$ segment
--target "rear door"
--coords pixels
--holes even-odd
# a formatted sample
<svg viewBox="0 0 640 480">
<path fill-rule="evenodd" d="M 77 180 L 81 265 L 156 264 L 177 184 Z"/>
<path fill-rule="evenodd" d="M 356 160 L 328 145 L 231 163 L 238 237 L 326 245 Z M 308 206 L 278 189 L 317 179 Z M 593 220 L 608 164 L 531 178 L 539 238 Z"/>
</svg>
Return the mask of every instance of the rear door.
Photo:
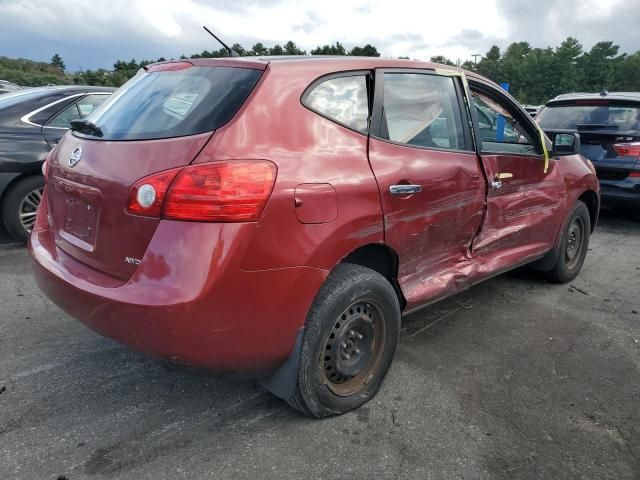
<svg viewBox="0 0 640 480">
<path fill-rule="evenodd" d="M 432 294 L 441 279 L 436 275 L 467 261 L 471 242 L 482 222 L 485 185 L 477 156 L 473 150 L 467 114 L 462 102 L 462 87 L 459 78 L 438 75 L 431 70 L 376 70 L 375 100 L 369 145 L 369 160 L 379 186 L 384 217 L 385 240 L 399 255 L 398 279 L 410 307 L 418 305 L 428 292 Z"/>
<path fill-rule="evenodd" d="M 151 174 L 186 165 L 193 161 L 216 129 L 231 119 L 256 85 L 263 71 L 249 68 L 195 66 L 188 62 L 160 64 L 137 75 L 86 118 L 90 127 L 84 133 L 68 131 L 59 145 L 50 167 L 47 183 L 47 196 L 51 217 L 50 221 L 58 247 L 74 258 L 112 277 L 125 281 L 134 273 L 138 259 L 142 259 L 160 219 L 156 217 L 133 215 L 125 211 L 128 194 L 134 182 Z"/>
<path fill-rule="evenodd" d="M 470 84 L 480 156 L 488 182 L 486 215 L 479 235 L 474 239 L 473 246 L 474 255 L 512 257 L 506 262 L 512 264 L 536 254 L 544 253 L 553 247 L 559 225 L 556 213 L 564 200 L 565 184 L 555 161 L 550 159 L 547 172 L 537 128 L 530 117 L 511 99 L 500 90 L 488 84 L 472 81 Z"/>
</svg>

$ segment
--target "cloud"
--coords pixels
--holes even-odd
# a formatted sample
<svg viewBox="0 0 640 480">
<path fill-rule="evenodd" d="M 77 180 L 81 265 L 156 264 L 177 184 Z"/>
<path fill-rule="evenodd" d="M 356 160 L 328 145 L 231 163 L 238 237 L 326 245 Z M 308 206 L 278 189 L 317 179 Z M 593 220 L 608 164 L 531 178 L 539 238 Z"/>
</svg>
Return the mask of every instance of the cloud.
<svg viewBox="0 0 640 480">
<path fill-rule="evenodd" d="M 314 12 L 306 12 L 305 17 L 299 20 L 293 21 L 292 28 L 295 33 L 301 31 L 305 33 L 309 34 L 323 25 L 325 21 L 321 16 Z"/>
<path fill-rule="evenodd" d="M 568 36 L 576 37 L 587 50 L 597 41 L 610 40 L 619 45 L 623 52 L 632 53 L 640 49 L 640 9 L 636 3 L 623 0 L 537 0 L 533 2 L 526 0 L 497 0 L 497 9 L 505 19 L 506 36 L 501 45 L 505 46 L 513 40 L 526 40 L 535 47 L 557 46 Z"/>
<path fill-rule="evenodd" d="M 258 42 L 270 46 L 292 40 L 301 48 L 309 51 L 317 46 L 341 41 L 347 48 L 368 43 L 376 46 L 383 56 L 406 56 L 425 59 L 435 55 L 444 55 L 454 59 L 466 60 L 474 53 L 484 53 L 495 43 L 504 49 L 510 42 L 524 40 L 537 47 L 556 46 L 569 35 L 576 37 L 588 48 L 599 40 L 612 40 L 630 53 L 640 46 L 640 8 L 629 7 L 630 2 L 621 0 L 488 0 L 484 2 L 461 0 L 454 2 L 425 2 L 421 0 L 372 0 L 351 3 L 344 0 L 218 0 L 76 0 L 0 0 L 0 55 L 47 60 L 55 53 L 61 53 L 69 69 L 108 67 L 117 59 L 147 59 L 176 57 L 218 47 L 214 40 L 204 33 L 201 27 L 204 23 L 228 43 L 241 43 L 246 49 Z"/>
</svg>

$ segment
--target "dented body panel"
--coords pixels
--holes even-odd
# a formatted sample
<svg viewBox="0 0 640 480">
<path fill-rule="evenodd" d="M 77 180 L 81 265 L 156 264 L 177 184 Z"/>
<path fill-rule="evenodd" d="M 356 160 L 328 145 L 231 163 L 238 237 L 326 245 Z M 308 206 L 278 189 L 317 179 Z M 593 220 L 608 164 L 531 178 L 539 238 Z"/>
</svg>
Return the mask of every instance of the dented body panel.
<svg viewBox="0 0 640 480">
<path fill-rule="evenodd" d="M 528 244 L 541 253 L 545 253 L 552 248 L 561 220 L 557 212 L 561 209 L 566 191 L 566 186 L 555 161 L 551 163 L 548 172 L 544 174 L 543 159 L 533 156 L 525 156 L 490 154 L 480 154 L 487 177 L 492 180 L 488 184 L 486 200 L 486 214 L 479 235 L 474 239 L 473 250 L 476 255 L 489 256 Z"/>
<path fill-rule="evenodd" d="M 51 175 L 98 189 L 105 202 L 94 250 L 79 251 L 61 239 L 58 224 L 47 216 L 63 209 L 63 197 L 49 198 L 41 209 L 29 246 L 41 289 L 63 309 L 98 332 L 148 354 L 188 364 L 223 370 L 272 372 L 288 358 L 317 293 L 333 268 L 354 252 L 384 249 L 394 261 L 389 279 L 397 285 L 404 314 L 504 271 L 541 258 L 554 249 L 571 208 L 584 192 L 599 193 L 594 171 L 580 155 L 553 159 L 546 174 L 542 158 L 480 154 L 471 142 L 466 152 L 398 145 L 341 125 L 305 107 L 301 99 L 306 89 L 320 78 L 342 72 L 374 72 L 379 68 L 409 68 L 435 72 L 436 65 L 410 61 L 358 58 L 254 59 L 191 60 L 196 65 L 221 65 L 262 70 L 261 79 L 232 119 L 215 131 L 174 140 L 146 142 L 101 142 L 67 133 L 51 160 Z M 123 212 L 128 187 L 140 177 L 182 164 L 229 162 L 237 160 L 268 160 L 278 169 L 273 188 L 258 222 L 206 223 L 137 218 Z M 67 156 L 80 144 L 86 158 L 75 167 L 67 167 Z M 391 185 L 420 185 L 418 194 L 391 195 Z M 510 173 L 499 190 L 492 190 L 491 183 L 499 173 Z M 57 187 L 48 184 L 45 196 L 56 196 Z M 143 223 L 145 236 L 133 238 Z"/>
<path fill-rule="evenodd" d="M 377 179 L 384 213 L 385 241 L 398 255 L 398 280 L 408 304 L 408 308 L 412 308 L 427 300 L 431 294 L 428 287 L 430 278 L 440 278 L 442 273 L 469 262 L 471 243 L 481 226 L 484 212 L 485 181 L 475 152 L 447 152 L 413 148 L 370 139 L 369 158 Z M 390 193 L 390 186 L 396 184 L 419 184 L 423 191 L 412 195 L 400 196 Z"/>
</svg>

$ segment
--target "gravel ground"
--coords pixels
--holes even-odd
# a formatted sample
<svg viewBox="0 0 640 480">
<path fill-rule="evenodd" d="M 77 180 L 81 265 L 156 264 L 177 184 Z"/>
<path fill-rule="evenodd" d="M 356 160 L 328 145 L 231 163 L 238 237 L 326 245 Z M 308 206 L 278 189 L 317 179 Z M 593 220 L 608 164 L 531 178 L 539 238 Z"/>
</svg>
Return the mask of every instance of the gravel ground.
<svg viewBox="0 0 640 480">
<path fill-rule="evenodd" d="M 528 271 L 518 271 L 496 278 L 406 318 L 396 359 L 380 394 L 364 408 L 338 418 L 316 421 L 303 418 L 250 380 L 232 379 L 190 369 L 172 370 L 97 335 L 71 319 L 40 294 L 33 280 L 26 252 L 0 232 L 0 352 L 0 479 L 186 479 L 215 478 L 314 479 L 583 478 L 640 479 L 640 215 L 631 212 L 604 212 L 581 275 L 569 285 L 552 285 Z"/>
</svg>

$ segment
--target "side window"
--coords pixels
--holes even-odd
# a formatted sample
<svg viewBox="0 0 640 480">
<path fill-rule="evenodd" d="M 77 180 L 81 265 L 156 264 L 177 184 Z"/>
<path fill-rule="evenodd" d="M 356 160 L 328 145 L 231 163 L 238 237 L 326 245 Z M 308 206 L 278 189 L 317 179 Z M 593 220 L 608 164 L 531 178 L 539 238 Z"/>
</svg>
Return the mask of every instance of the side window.
<svg viewBox="0 0 640 480">
<path fill-rule="evenodd" d="M 487 95 L 477 90 L 472 87 L 473 104 L 480 133 L 483 152 L 508 153 L 537 154 L 537 145 L 532 136 L 518 121 L 512 107 L 503 99 Z"/>
<path fill-rule="evenodd" d="M 78 109 L 82 119 L 88 115 L 101 104 L 109 97 L 109 95 L 97 94 L 88 95 L 77 102 Z"/>
<path fill-rule="evenodd" d="M 48 127 L 65 128 L 69 128 L 72 120 L 80 118 L 80 114 L 76 101 L 56 115 L 45 125 Z"/>
<path fill-rule="evenodd" d="M 309 108 L 337 122 L 355 130 L 366 133 L 368 128 L 369 108 L 365 75 L 356 75 L 343 77 L 331 78 L 316 85 L 303 99 L 303 103 Z"/>
<path fill-rule="evenodd" d="M 381 136 L 395 142 L 424 147 L 462 150 L 466 148 L 460 108 L 453 78 L 429 74 L 413 73 L 385 73 L 384 78 L 383 109 L 383 120 Z"/>
<path fill-rule="evenodd" d="M 71 104 L 60 112 L 48 122 L 46 126 L 60 128 L 69 128 L 72 120 L 86 117 L 90 113 L 108 98 L 110 95 L 101 95 L 95 94 L 93 95 L 87 95 L 78 101 Z"/>
</svg>

